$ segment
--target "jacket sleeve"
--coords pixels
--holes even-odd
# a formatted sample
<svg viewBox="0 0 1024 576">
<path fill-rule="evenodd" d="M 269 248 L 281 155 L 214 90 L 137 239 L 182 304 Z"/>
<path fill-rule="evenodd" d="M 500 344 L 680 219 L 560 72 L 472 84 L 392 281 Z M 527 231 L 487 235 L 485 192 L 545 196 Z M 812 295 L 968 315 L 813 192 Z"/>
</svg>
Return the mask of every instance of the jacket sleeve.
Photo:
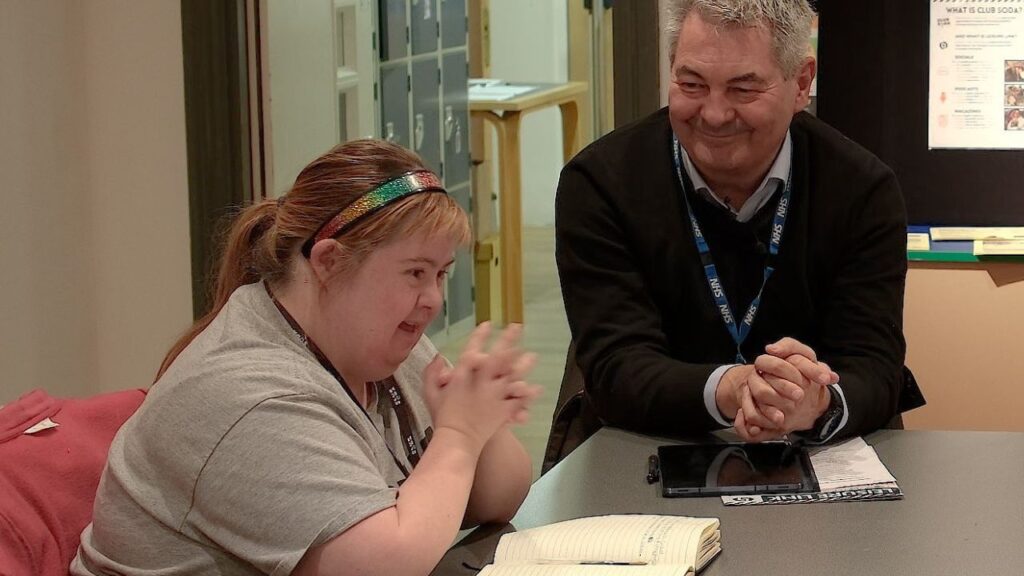
<svg viewBox="0 0 1024 576">
<path fill-rule="evenodd" d="M 583 373 L 588 400 L 604 423 L 640 432 L 656 434 L 678 434 L 702 432 L 723 427 L 708 414 L 704 404 L 703 390 L 708 377 L 719 365 L 685 363 L 672 357 L 663 322 L 664 314 L 657 306 L 639 263 L 655 259 L 655 255 L 638 253 L 637 230 L 629 230 L 614 196 L 630 204 L 632 191 L 609 170 L 600 171 L 602 163 L 589 162 L 586 167 L 576 159 L 562 170 L 556 198 L 556 257 L 567 317 L 577 348 L 577 360 Z M 632 210 L 647 210 L 651 208 L 631 205 Z"/>
<path fill-rule="evenodd" d="M 846 437 L 864 434 L 880 428 L 896 415 L 902 380 L 906 346 L 902 329 L 904 292 L 907 270 L 906 247 L 906 218 L 903 200 L 895 175 L 884 165 L 859 205 L 854 205 L 848 219 L 847 238 L 828 294 L 822 300 L 822 309 L 817 321 L 821 340 L 817 348 L 819 358 L 827 362 L 840 376 L 840 384 L 847 402 L 847 421 L 836 437 Z"/>
</svg>

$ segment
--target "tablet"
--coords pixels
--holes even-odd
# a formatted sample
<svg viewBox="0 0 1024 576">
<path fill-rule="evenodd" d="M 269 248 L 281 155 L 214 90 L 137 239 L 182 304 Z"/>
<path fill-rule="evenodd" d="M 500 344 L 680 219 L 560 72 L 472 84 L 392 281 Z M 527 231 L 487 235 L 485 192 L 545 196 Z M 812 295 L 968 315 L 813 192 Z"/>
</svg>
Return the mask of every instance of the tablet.
<svg viewBox="0 0 1024 576">
<path fill-rule="evenodd" d="M 671 497 L 814 492 L 819 488 L 806 447 L 778 443 L 743 444 L 720 444 L 673 445 L 657 447 L 663 497 Z"/>
</svg>

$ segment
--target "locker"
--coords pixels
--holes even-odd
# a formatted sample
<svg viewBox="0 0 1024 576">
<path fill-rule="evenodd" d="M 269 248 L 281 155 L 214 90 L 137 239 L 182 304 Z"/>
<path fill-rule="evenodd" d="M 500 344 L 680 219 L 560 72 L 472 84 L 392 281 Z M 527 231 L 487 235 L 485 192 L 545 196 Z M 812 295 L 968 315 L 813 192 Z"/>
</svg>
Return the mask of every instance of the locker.
<svg viewBox="0 0 1024 576">
<path fill-rule="evenodd" d="M 437 51 L 438 47 L 438 25 L 439 21 L 437 11 L 436 0 L 410 0 L 410 26 L 412 55 L 419 55 Z"/>
<path fill-rule="evenodd" d="M 413 116 L 411 148 L 423 158 L 429 168 L 441 175 L 441 145 L 438 78 L 439 72 L 436 58 L 412 62 L 412 102 Z"/>
<path fill-rule="evenodd" d="M 448 314 L 449 324 L 455 324 L 473 316 L 475 312 L 473 288 L 473 267 L 472 246 L 458 249 L 455 256 L 454 272 L 448 277 Z M 448 191 L 469 214 L 471 187 L 467 184 Z"/>
<path fill-rule="evenodd" d="M 382 62 L 404 58 L 408 56 L 408 42 L 407 29 L 408 25 L 406 8 L 407 0 L 380 0 L 379 8 L 380 32 L 380 58 Z"/>
<path fill-rule="evenodd" d="M 468 41 L 467 34 L 467 11 L 466 0 L 441 0 L 441 24 L 442 48 L 447 49 L 467 45 Z"/>
<path fill-rule="evenodd" d="M 455 51 L 443 55 L 443 84 L 442 117 L 445 163 L 446 167 L 445 181 L 447 186 L 452 187 L 458 186 L 470 180 L 469 129 L 467 61 L 468 55 L 465 50 Z"/>
<path fill-rule="evenodd" d="M 406 61 L 395 64 L 382 65 L 380 69 L 381 80 L 380 84 L 381 100 L 381 138 L 411 148 L 411 141 L 409 121 L 409 78 Z"/>
</svg>

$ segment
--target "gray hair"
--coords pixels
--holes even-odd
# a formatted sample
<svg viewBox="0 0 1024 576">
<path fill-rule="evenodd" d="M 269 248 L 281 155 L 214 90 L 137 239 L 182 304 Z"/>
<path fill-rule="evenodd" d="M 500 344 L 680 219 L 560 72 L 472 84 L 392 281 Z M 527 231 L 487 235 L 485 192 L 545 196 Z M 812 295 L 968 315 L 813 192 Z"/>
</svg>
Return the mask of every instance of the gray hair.
<svg viewBox="0 0 1024 576">
<path fill-rule="evenodd" d="M 814 13 L 807 0 L 668 0 L 666 32 L 670 61 L 674 62 L 675 53 L 682 23 L 694 9 L 708 22 L 720 26 L 754 27 L 763 26 L 771 33 L 776 61 L 787 78 L 795 74 L 808 51 L 811 23 Z"/>
</svg>

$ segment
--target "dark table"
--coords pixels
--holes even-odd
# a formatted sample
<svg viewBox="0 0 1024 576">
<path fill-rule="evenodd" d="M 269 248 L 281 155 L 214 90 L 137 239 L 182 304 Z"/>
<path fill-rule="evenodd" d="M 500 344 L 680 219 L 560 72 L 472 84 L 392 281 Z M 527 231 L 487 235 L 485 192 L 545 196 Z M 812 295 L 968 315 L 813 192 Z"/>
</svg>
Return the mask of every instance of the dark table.
<svg viewBox="0 0 1024 576">
<path fill-rule="evenodd" d="M 879 574 L 935 576 L 939 574 L 1024 575 L 1024 433 L 882 430 L 865 438 L 896 478 L 905 495 L 903 500 L 725 507 L 719 497 L 672 499 L 660 498 L 659 486 L 646 484 L 647 460 L 659 444 L 678 443 L 606 427 L 535 483 L 511 525 L 481 527 L 453 547 L 434 571 L 435 576 L 468 576 L 490 561 L 501 533 L 579 517 L 621 513 L 643 513 L 717 517 L 721 519 L 722 553 L 700 574 L 708 576 L 772 574 L 830 576 Z"/>
</svg>

